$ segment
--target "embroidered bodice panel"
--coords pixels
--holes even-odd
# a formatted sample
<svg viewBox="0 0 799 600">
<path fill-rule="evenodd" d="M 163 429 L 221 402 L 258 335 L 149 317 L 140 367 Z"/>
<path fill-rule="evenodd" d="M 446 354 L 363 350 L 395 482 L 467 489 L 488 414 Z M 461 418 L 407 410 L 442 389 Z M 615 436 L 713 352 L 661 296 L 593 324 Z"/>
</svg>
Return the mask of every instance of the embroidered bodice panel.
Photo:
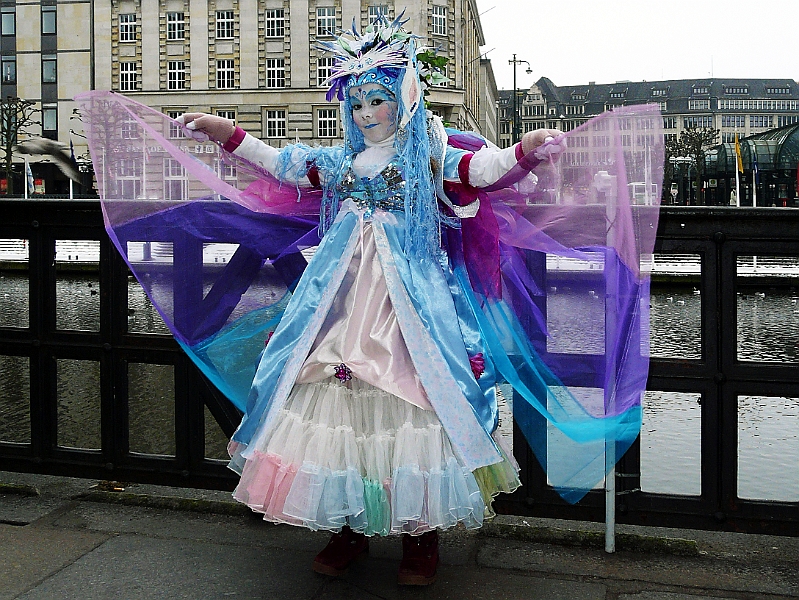
<svg viewBox="0 0 799 600">
<path fill-rule="evenodd" d="M 406 183 L 401 170 L 395 162 L 390 162 L 377 174 L 373 178 L 358 177 L 352 167 L 352 162 L 350 158 L 345 164 L 342 175 L 337 182 L 336 187 L 340 200 L 351 198 L 364 212 L 365 217 L 370 217 L 375 210 L 394 211 L 404 211 L 405 188 Z"/>
</svg>

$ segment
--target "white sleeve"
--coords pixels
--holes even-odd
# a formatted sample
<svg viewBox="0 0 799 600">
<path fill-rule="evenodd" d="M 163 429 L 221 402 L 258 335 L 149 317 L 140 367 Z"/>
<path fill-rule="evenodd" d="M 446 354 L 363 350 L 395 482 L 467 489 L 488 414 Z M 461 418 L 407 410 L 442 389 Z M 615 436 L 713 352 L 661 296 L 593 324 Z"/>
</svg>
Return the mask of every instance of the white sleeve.
<svg viewBox="0 0 799 600">
<path fill-rule="evenodd" d="M 484 147 L 474 153 L 469 166 L 469 185 L 479 188 L 489 186 L 496 182 L 517 164 L 516 145 L 503 149 L 495 147 Z"/>
<path fill-rule="evenodd" d="M 273 147 L 259 139 L 247 133 L 239 146 L 232 153 L 261 167 L 275 177 L 286 181 L 297 182 L 300 187 L 313 187 L 307 176 L 296 178 L 300 169 L 305 170 L 305 153 L 298 148 L 281 150 Z M 279 176 L 278 171 L 278 162 L 281 152 L 291 152 L 289 168 Z"/>
</svg>

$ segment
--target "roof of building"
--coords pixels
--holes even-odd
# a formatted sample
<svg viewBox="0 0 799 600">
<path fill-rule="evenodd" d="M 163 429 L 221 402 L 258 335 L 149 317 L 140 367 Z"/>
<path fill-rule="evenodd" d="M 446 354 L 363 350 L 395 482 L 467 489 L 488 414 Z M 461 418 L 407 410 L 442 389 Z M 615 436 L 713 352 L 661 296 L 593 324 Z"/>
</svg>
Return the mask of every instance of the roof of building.
<svg viewBox="0 0 799 600">
<path fill-rule="evenodd" d="M 799 100 L 799 83 L 791 79 L 759 79 L 725 78 L 690 79 L 654 81 L 619 81 L 614 83 L 598 84 L 591 82 L 581 85 L 557 86 L 548 77 L 541 77 L 535 84 L 548 102 L 566 105 L 584 104 L 586 114 L 603 112 L 607 104 L 638 104 L 650 102 L 666 102 L 666 113 L 674 112 L 681 113 L 688 110 L 688 100 L 719 99 L 778 99 Z M 511 99 L 511 90 L 500 90 L 500 99 L 506 103 Z"/>
</svg>

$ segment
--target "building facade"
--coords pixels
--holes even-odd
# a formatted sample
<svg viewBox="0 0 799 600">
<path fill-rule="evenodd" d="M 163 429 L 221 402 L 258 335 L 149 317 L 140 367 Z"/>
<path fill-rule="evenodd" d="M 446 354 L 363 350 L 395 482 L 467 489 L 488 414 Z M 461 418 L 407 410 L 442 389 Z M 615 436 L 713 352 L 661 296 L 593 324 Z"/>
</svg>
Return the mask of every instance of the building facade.
<svg viewBox="0 0 799 600">
<path fill-rule="evenodd" d="M 721 130 L 720 143 L 733 141 L 736 132 L 743 137 L 799 122 L 799 83 L 790 79 L 692 79 L 646 82 L 623 81 L 612 84 L 594 84 L 558 87 L 544 76 L 526 91 L 519 91 L 517 119 L 521 125 L 520 134 L 539 128 L 555 128 L 567 131 L 579 126 L 591 117 L 618 106 L 647 103 L 660 104 L 664 126 L 664 135 L 675 138 L 685 129 L 697 127 L 710 127 Z M 511 145 L 512 115 L 512 91 L 499 91 L 500 99 L 500 146 Z"/>
<path fill-rule="evenodd" d="M 72 100 L 75 94 L 93 88 L 92 69 L 94 47 L 92 35 L 93 7 L 90 0 L 71 0 L 67 2 L 52 0 L 20 0 L 16 2 L 0 1 L 0 98 L 17 97 L 33 102 L 36 112 L 33 116 L 41 124 L 25 128 L 28 134 L 60 140 L 66 144 L 73 140 L 77 153 L 85 152 L 86 146 L 80 134 L 82 127 L 73 111 L 75 104 Z M 40 157 L 31 157 L 32 170 L 36 179 L 41 179 L 48 194 L 67 193 L 69 182 L 52 163 Z M 18 186 L 23 182 L 20 168 Z"/>
<path fill-rule="evenodd" d="M 353 20 L 361 30 L 380 12 L 392 19 L 406 6 L 407 28 L 422 37 L 421 43 L 434 47 L 450 59 L 446 72 L 451 82 L 432 91 L 429 99 L 433 110 L 456 128 L 478 130 L 481 119 L 480 69 L 470 62 L 478 59 L 484 39 L 474 0 L 420 0 L 395 4 L 392 0 L 376 3 L 345 0 L 159 0 L 150 2 L 139 0 L 97 0 L 95 87 L 122 92 L 173 116 L 194 109 L 235 119 L 246 131 L 278 147 L 296 139 L 312 144 L 331 145 L 341 139 L 339 105 L 325 102 L 325 82 L 333 61 L 317 48 L 316 41 L 331 38 L 331 32 L 350 27 Z"/>
<path fill-rule="evenodd" d="M 2 77 L 0 93 L 33 101 L 41 112 L 42 128 L 29 128 L 28 133 L 73 143 L 76 156 L 88 156 L 73 95 L 91 89 L 118 91 L 174 117 L 189 110 L 208 112 L 235 119 L 246 131 L 278 147 L 298 139 L 309 144 L 337 144 L 342 137 L 338 104 L 326 102 L 324 82 L 330 71 L 332 60 L 317 49 L 317 40 L 331 38 L 331 32 L 349 28 L 353 22 L 362 29 L 380 12 L 392 20 L 405 8 L 406 28 L 420 36 L 420 44 L 431 46 L 450 59 L 446 70 L 451 82 L 433 89 L 429 97 L 431 109 L 456 129 L 479 131 L 487 124 L 489 140 L 496 141 L 496 86 L 490 67 L 479 54 L 484 38 L 475 0 L 379 0 L 375 2 L 352 0 L 71 0 L 0 0 L 2 11 Z M 66 192 L 67 181 L 46 161 L 33 165 L 34 175 L 46 178 L 46 194 Z"/>
</svg>

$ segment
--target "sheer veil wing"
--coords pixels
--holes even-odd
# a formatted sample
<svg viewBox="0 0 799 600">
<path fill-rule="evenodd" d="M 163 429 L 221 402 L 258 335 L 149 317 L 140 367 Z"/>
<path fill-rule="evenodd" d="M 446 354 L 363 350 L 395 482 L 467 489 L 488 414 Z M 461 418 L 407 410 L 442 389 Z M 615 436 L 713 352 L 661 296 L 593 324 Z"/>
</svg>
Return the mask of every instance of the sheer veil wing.
<svg viewBox="0 0 799 600">
<path fill-rule="evenodd" d="M 259 357 L 307 263 L 302 252 L 319 244 L 317 233 L 320 191 L 300 192 L 294 184 L 283 184 L 256 166 L 223 153 L 218 144 L 199 142 L 186 136 L 181 126 L 169 117 L 124 96 L 108 92 L 90 92 L 77 97 L 93 161 L 107 232 L 172 334 L 208 378 L 242 411 Z"/>
<path fill-rule="evenodd" d="M 592 119 L 564 135 L 567 148 L 555 162 L 542 162 L 529 155 L 493 187 L 480 193 L 481 208 L 476 218 L 462 221 L 462 229 L 447 236 L 454 269 L 472 305 L 499 377 L 514 386 L 513 415 L 545 470 L 550 483 L 564 498 L 574 503 L 600 481 L 614 461 L 605 461 L 606 444 L 614 446 L 612 455 L 620 459 L 640 432 L 642 398 L 647 379 L 649 354 L 649 277 L 657 226 L 664 162 L 662 119 L 656 104 L 618 108 Z M 469 149 L 474 139 L 450 135 L 450 143 Z M 528 176 L 530 168 L 538 179 L 533 186 Z"/>
</svg>

